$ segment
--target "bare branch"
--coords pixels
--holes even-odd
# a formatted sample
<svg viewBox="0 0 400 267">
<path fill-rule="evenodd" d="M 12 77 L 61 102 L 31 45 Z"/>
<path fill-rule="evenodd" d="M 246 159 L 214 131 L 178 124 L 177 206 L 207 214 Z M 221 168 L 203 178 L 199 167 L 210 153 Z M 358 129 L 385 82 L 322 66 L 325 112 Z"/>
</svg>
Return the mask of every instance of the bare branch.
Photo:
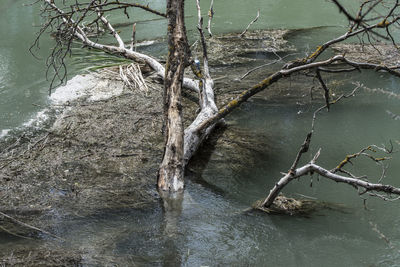
<svg viewBox="0 0 400 267">
<path fill-rule="evenodd" d="M 352 72 L 356 70 L 360 70 L 356 68 L 347 68 L 339 69 L 335 69 L 323 68 L 321 67 L 317 69 L 321 72 L 333 73 L 337 73 Z"/>
<path fill-rule="evenodd" d="M 263 81 L 244 91 L 226 105 L 219 109 L 218 113 L 204 122 L 198 126 L 198 132 L 224 117 L 230 113 L 248 99 L 252 96 L 262 91 L 279 80 L 292 74 L 298 72 L 310 69 L 315 69 L 324 66 L 328 66 L 336 62 L 343 62 L 356 68 L 361 69 L 372 69 L 376 71 L 384 70 L 396 76 L 400 77 L 400 72 L 396 70 L 398 66 L 389 67 L 381 65 L 370 63 L 357 62 L 346 59 L 343 55 L 337 55 L 326 60 L 293 67 L 289 69 L 282 69 L 274 73 L 267 78 L 263 80 Z"/>
<path fill-rule="evenodd" d="M 199 124 L 216 114 L 219 111 L 215 103 L 214 90 L 213 91 L 214 83 L 211 77 L 208 64 L 208 60 L 207 47 L 202 26 L 203 20 L 201 16 L 200 0 L 196 0 L 197 7 L 198 13 L 198 29 L 202 46 L 203 57 L 204 77 L 200 71 L 197 72 L 200 80 L 200 107 L 201 109 L 195 120 L 192 122 L 190 126 L 186 128 L 184 134 L 185 134 L 184 139 L 185 144 L 184 147 L 184 160 L 185 166 L 192 156 L 197 150 L 200 145 L 204 139 L 208 137 L 218 121 L 216 121 L 210 125 L 202 131 L 196 131 Z"/>
<path fill-rule="evenodd" d="M 307 134 L 305 139 L 298 153 L 297 154 L 295 159 L 289 171 L 289 173 L 294 173 L 295 170 L 303 154 L 308 152 L 311 141 L 312 136 L 314 132 L 315 124 L 317 116 L 317 114 L 323 110 L 323 109 L 328 107 L 332 104 L 336 104 L 337 103 L 344 98 L 348 98 L 349 97 L 354 96 L 355 92 L 360 88 L 360 86 L 356 86 L 351 93 L 347 95 L 343 95 L 339 96 L 336 100 L 332 101 L 332 103 L 326 103 L 326 105 L 319 108 L 313 113 L 313 115 L 310 132 Z M 318 158 L 320 154 L 320 149 L 316 154 L 311 162 L 311 163 L 315 163 L 316 159 Z"/>
<path fill-rule="evenodd" d="M 342 13 L 346 16 L 349 21 L 358 22 L 359 19 L 354 17 L 351 15 L 349 13 L 344 7 L 344 6 L 340 4 L 337 0 L 332 0 L 332 2 L 334 2 L 339 9 L 340 13 Z"/>
<path fill-rule="evenodd" d="M 351 163 L 351 159 L 355 159 L 361 156 L 364 156 L 378 163 L 385 160 L 390 159 L 389 157 L 374 157 L 366 152 L 370 151 L 371 152 L 376 152 L 373 148 L 373 146 L 369 146 L 365 148 L 364 148 L 360 151 L 358 153 L 347 155 L 343 161 L 341 161 L 339 165 L 333 169 L 332 168 L 331 172 L 335 173 L 339 171 L 342 171 L 342 169 L 346 164 Z"/>
<path fill-rule="evenodd" d="M 213 8 L 214 0 L 211 0 L 210 8 L 208 12 L 208 18 L 209 16 L 207 29 L 208 31 L 211 38 L 212 36 L 211 27 L 211 23 L 214 16 L 214 12 Z"/>
<path fill-rule="evenodd" d="M 136 31 L 136 23 L 134 23 L 132 27 L 132 34 L 130 48 L 131 51 L 134 51 L 135 41 L 136 37 L 135 39 Z"/>
<path fill-rule="evenodd" d="M 286 58 L 298 54 L 296 53 L 289 54 L 283 57 L 281 57 L 276 53 L 279 59 L 278 59 L 274 61 L 269 63 L 263 64 L 252 69 L 248 71 L 240 77 L 240 80 L 242 80 L 248 76 L 250 74 L 255 71 L 264 67 L 272 65 L 282 61 L 282 60 Z"/>
<path fill-rule="evenodd" d="M 255 19 L 252 20 L 246 28 L 239 36 L 241 38 L 243 37 L 253 23 L 255 23 L 258 19 L 260 15 L 260 10 L 257 11 L 257 17 L 256 15 Z"/>
<path fill-rule="evenodd" d="M 98 16 L 104 24 L 111 32 L 116 39 L 119 45 L 119 48 L 124 49 L 125 47 L 125 45 L 118 33 L 115 30 L 108 20 L 105 18 L 99 10 L 100 9 L 96 9 Z"/>
<path fill-rule="evenodd" d="M 396 23 L 400 20 L 400 16 L 397 16 L 392 19 L 392 21 L 384 20 L 384 24 L 382 21 L 369 26 L 367 26 L 357 30 L 350 29 L 349 31 L 342 35 L 325 43 L 317 48 L 311 55 L 306 58 L 289 63 L 284 66 L 284 68 L 288 69 L 292 68 L 296 66 L 308 64 L 314 61 L 328 48 L 334 44 L 341 42 L 355 36 L 358 36 L 363 33 L 370 32 L 375 29 L 383 28 L 387 28 Z"/>
<path fill-rule="evenodd" d="M 318 67 L 316 71 L 316 76 L 320 83 L 324 91 L 324 95 L 326 103 L 326 106 L 329 112 L 329 90 L 326 85 L 322 78 L 320 73 L 320 69 Z"/>
<path fill-rule="evenodd" d="M 367 182 L 359 179 L 353 178 L 348 177 L 336 174 L 320 166 L 313 163 L 308 164 L 296 169 L 293 173 L 291 172 L 286 175 L 279 180 L 271 191 L 267 198 L 264 201 L 261 206 L 268 208 L 273 202 L 275 198 L 284 187 L 290 182 L 295 179 L 309 174 L 313 172 L 317 173 L 321 176 L 329 179 L 339 183 L 345 183 L 353 186 L 357 188 L 360 187 L 372 192 L 383 192 L 389 194 L 393 194 L 400 195 L 400 188 L 397 188 L 390 185 L 378 184 Z"/>
<path fill-rule="evenodd" d="M 330 171 L 316 164 L 315 163 L 320 154 L 320 149 L 309 163 L 297 169 L 297 165 L 302 155 L 307 152 L 310 144 L 312 135 L 314 131 L 314 127 L 317 113 L 319 112 L 330 104 L 326 104 L 326 105 L 314 111 L 311 129 L 297 154 L 294 162 L 288 173 L 281 178 L 270 191 L 270 192 L 266 199 L 260 205 L 261 208 L 269 208 L 281 191 L 290 181 L 315 172 L 324 177 L 337 182 L 346 183 L 356 188 L 364 188 L 365 190 L 360 195 L 371 191 L 370 195 L 373 196 L 383 197 L 380 195 L 373 192 L 383 192 L 387 194 L 393 194 L 400 195 L 400 188 L 392 187 L 394 186 L 380 184 L 386 173 L 386 168 L 381 162 L 390 158 L 386 157 L 375 157 L 365 152 L 367 151 L 376 152 L 375 148 L 386 153 L 391 153 L 392 149 L 381 148 L 375 145 L 368 146 L 368 147 L 355 154 L 349 155 L 335 168 Z M 362 180 L 367 176 L 357 177 L 342 168 L 347 164 L 352 162 L 350 160 L 360 156 L 364 156 L 374 161 L 382 166 L 382 174 L 377 184 Z M 331 104 L 337 103 L 342 99 L 354 96 L 355 92 L 363 85 L 358 84 L 350 94 L 346 95 L 342 95 L 338 98 L 330 103 Z M 341 172 L 349 176 L 338 175 L 337 172 Z"/>
<path fill-rule="evenodd" d="M 108 12 L 114 10 L 126 10 L 127 8 L 134 7 L 139 8 L 159 16 L 166 18 L 167 16 L 166 14 L 158 11 L 149 7 L 148 5 L 144 5 L 136 3 L 130 3 L 118 1 L 105 1 L 105 2 L 97 4 L 92 5 L 93 8 L 101 8 L 103 12 Z M 78 10 L 81 9 L 87 5 L 87 3 L 80 3 L 76 2 L 75 5 Z"/>
</svg>

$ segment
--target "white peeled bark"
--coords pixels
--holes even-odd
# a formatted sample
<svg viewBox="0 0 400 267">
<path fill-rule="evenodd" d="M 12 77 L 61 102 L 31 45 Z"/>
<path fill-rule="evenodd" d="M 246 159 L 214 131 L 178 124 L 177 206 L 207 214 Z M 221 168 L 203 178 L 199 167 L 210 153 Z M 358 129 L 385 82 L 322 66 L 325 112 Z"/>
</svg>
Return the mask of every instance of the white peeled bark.
<svg viewBox="0 0 400 267">
<path fill-rule="evenodd" d="M 201 106 L 201 110 L 192 124 L 185 129 L 184 136 L 184 166 L 188 163 L 190 159 L 197 150 L 200 145 L 209 135 L 214 128 L 216 123 L 212 124 L 206 129 L 201 131 L 197 131 L 198 126 L 213 116 L 219 111 L 215 103 L 213 87 L 214 83 L 212 79 L 209 77 L 204 79 L 203 85 Z"/>
<path fill-rule="evenodd" d="M 218 109 L 215 103 L 214 90 L 213 91 L 214 83 L 210 74 L 208 62 L 207 49 L 202 26 L 202 20 L 199 0 L 197 0 L 198 19 L 198 29 L 200 34 L 201 42 L 203 49 L 203 60 L 204 74 L 202 78 L 202 82 L 198 84 L 201 85 L 199 99 L 200 111 L 196 118 L 189 127 L 186 128 L 184 132 L 184 154 L 183 158 L 184 162 L 184 166 L 186 166 L 190 159 L 198 149 L 201 144 L 210 134 L 218 121 L 216 121 L 200 131 L 198 129 L 200 125 L 207 121 L 218 113 Z"/>
<path fill-rule="evenodd" d="M 343 176 L 332 172 L 314 163 L 310 163 L 297 169 L 292 172 L 290 172 L 280 179 L 270 191 L 269 195 L 267 197 L 260 206 L 269 208 L 273 202 L 283 188 L 294 179 L 299 178 L 308 174 L 314 172 L 324 177 L 332 180 L 339 183 L 345 183 L 358 188 L 360 187 L 365 189 L 367 193 L 367 191 L 383 192 L 390 194 L 400 195 L 400 188 L 397 188 L 390 185 L 378 184 L 368 182 L 360 179 Z"/>
</svg>

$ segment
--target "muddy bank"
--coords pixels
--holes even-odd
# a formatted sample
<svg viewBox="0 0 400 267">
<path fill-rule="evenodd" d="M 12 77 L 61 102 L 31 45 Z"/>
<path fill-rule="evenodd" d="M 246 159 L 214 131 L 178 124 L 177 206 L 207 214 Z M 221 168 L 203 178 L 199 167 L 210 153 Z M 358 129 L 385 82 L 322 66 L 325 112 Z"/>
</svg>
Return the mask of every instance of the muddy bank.
<svg viewBox="0 0 400 267">
<path fill-rule="evenodd" d="M 162 150 L 161 119 L 161 96 L 161 86 L 156 82 L 154 88 L 146 93 L 128 91 L 104 100 L 90 101 L 81 99 L 65 104 L 63 112 L 49 129 L 45 129 L 44 133 L 32 139 L 20 138 L 17 145 L 5 150 L 1 155 L 1 169 L 0 176 L 3 181 L 1 211 L 39 210 L 51 210 L 61 206 L 66 210 L 77 211 L 76 207 L 85 212 L 100 208 L 109 208 L 138 205 L 139 202 L 154 202 L 155 191 L 151 195 L 148 189 L 154 186 L 154 175 L 160 154 Z M 113 80 L 112 86 L 123 88 L 123 83 Z"/>
<path fill-rule="evenodd" d="M 159 198 L 155 188 L 157 171 L 162 152 L 163 138 L 161 132 L 162 104 L 162 85 L 148 77 L 147 84 L 151 90 L 144 92 L 126 89 L 121 81 L 89 75 L 82 78 L 85 84 L 94 83 L 92 88 L 98 91 L 111 87 L 116 93 L 112 96 L 91 99 L 95 94 L 86 94 L 68 102 L 55 101 L 54 114 L 60 113 L 55 121 L 35 136 L 20 136 L 3 144 L 0 159 L 1 198 L 0 210 L 16 219 L 63 237 L 67 232 L 58 228 L 58 223 L 68 219 L 89 217 L 98 214 L 109 214 L 119 211 L 137 209 L 151 209 L 158 204 Z M 74 266 L 79 260 L 83 251 L 66 250 L 60 253 L 45 248 L 46 242 L 40 240 L 54 241 L 55 245 L 63 241 L 0 216 L 1 234 L 11 242 L 26 239 L 34 241 L 27 242 L 19 248 L 13 246 L 9 248 L 2 242 L 1 256 L 5 264 L 19 264 L 23 262 L 29 266 L 41 265 L 46 266 Z"/>
</svg>

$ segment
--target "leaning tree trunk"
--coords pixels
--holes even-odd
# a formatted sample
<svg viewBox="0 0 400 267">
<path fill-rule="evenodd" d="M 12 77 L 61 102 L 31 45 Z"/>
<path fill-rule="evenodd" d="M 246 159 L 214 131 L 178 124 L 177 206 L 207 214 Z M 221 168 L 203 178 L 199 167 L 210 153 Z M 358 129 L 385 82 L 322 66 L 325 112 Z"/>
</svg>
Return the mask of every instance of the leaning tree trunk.
<svg viewBox="0 0 400 267">
<path fill-rule="evenodd" d="M 158 188 L 161 190 L 174 192 L 183 189 L 184 183 L 184 165 L 183 161 L 184 135 L 182 116 L 181 95 L 183 76 L 185 65 L 187 41 L 184 23 L 184 0 L 167 0 L 168 34 L 168 40 L 169 50 L 166 69 L 166 73 L 164 83 L 164 124 L 165 146 L 163 159 L 159 170 L 158 179 Z"/>
</svg>

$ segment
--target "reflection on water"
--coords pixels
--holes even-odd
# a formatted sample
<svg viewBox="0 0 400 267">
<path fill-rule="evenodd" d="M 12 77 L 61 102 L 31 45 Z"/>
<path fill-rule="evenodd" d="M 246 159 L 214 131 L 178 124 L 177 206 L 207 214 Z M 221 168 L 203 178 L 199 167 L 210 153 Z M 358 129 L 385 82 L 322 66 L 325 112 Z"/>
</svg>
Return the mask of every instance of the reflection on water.
<svg viewBox="0 0 400 267">
<path fill-rule="evenodd" d="M 85 263 L 99 265 L 107 263 L 125 266 L 216 266 L 395 266 L 400 261 L 400 215 L 398 202 L 393 203 L 374 200 L 367 201 L 368 210 L 364 209 L 363 202 L 353 188 L 314 177 L 312 187 L 307 176 L 285 188 L 285 193 L 294 195 L 301 194 L 327 201 L 345 204 L 345 212 L 326 210 L 309 217 L 268 216 L 260 213 L 246 213 L 242 212 L 256 200 L 266 196 L 269 189 L 280 176 L 280 172 L 288 169 L 310 126 L 312 112 L 323 103 L 305 101 L 297 103 L 283 98 L 271 99 L 262 94 L 258 98 L 247 104 L 227 119 L 228 123 L 247 131 L 251 131 L 268 138 L 262 141 L 264 151 L 253 165 L 232 167 L 226 161 L 216 160 L 212 155 L 197 179 L 201 179 L 202 183 L 189 179 L 182 200 L 163 207 L 161 202 L 150 210 L 137 210 L 107 211 L 88 217 L 53 217 L 54 232 L 67 240 L 61 246 L 82 251 Z M 0 130 L 16 127 L 28 119 L 35 110 L 31 103 L 46 103 L 47 88 L 41 63 L 30 58 L 26 51 L 34 35 L 30 26 L 34 22 L 37 26 L 36 9 L 29 8 L 20 11 L 21 1 L 4 0 L 0 3 L 1 21 L 7 20 L 14 23 L 0 23 L 0 31 L 10 33 L 10 38 L 0 39 Z M 329 113 L 325 112 L 318 117 L 311 152 L 323 148 L 319 163 L 331 169 L 347 154 L 357 152 L 363 147 L 374 143 L 378 145 L 399 139 L 400 124 L 389 116 L 386 111 L 400 114 L 398 100 L 379 95 L 360 91 L 357 97 L 335 105 Z M 216 1 L 215 32 L 221 32 L 242 29 L 249 21 L 261 3 L 262 7 L 260 20 L 256 27 L 287 27 L 291 28 L 320 25 L 337 25 L 343 22 L 326 1 L 243 1 L 235 0 L 226 5 L 226 1 Z M 338 33 L 339 28 L 322 28 L 294 34 L 289 40 L 296 45 L 301 53 L 305 53 L 332 34 Z M 399 93 L 398 79 L 367 71 L 355 77 L 371 87 L 380 87 Z M 165 20 L 144 23 L 142 28 L 138 27 L 138 35 L 148 39 L 163 35 L 161 28 L 165 26 Z M 22 245 L 32 245 L 23 240 L 4 234 L 0 235 L 0 249 L 11 251 Z M 380 175 L 379 168 L 367 161 L 360 160 L 351 169 L 358 174 Z M 386 182 L 400 185 L 397 178 L 400 171 L 399 157 L 395 154 L 388 170 Z M 72 74 L 92 64 L 85 61 L 90 57 L 83 51 L 83 63 L 70 66 Z M 187 6 L 188 21 L 195 20 L 191 1 Z M 349 91 L 354 87 L 349 83 L 345 83 L 336 92 Z M 45 50 L 51 44 L 49 39 L 41 46 Z M 260 56 L 259 61 L 268 60 L 268 56 Z M 383 239 L 381 233 L 388 238 L 390 245 Z M 148 3 L 161 5 L 159 0 Z M 141 13 L 137 12 L 138 20 L 142 19 Z M 205 11 L 209 3 L 203 2 Z M 160 53 L 164 48 L 158 48 L 156 52 Z M 32 247 L 39 244 L 34 240 Z M 311 11 L 316 16 L 308 16 Z M 44 239 L 51 245 L 53 241 Z"/>
</svg>

